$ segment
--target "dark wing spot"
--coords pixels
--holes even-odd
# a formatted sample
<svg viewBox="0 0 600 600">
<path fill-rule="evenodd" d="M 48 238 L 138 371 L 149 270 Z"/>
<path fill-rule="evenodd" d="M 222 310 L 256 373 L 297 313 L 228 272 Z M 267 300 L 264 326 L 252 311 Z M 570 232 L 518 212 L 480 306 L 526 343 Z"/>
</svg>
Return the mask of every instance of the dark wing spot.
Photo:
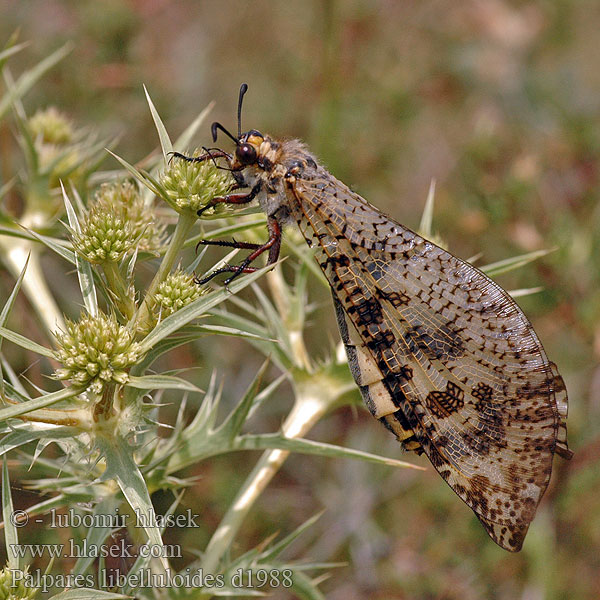
<svg viewBox="0 0 600 600">
<path fill-rule="evenodd" d="M 365 298 L 363 301 L 355 305 L 350 306 L 347 310 L 349 314 L 356 313 L 357 321 L 360 325 L 367 326 L 371 324 L 381 324 L 384 320 L 382 307 L 378 300 L 374 298 Z"/>
<path fill-rule="evenodd" d="M 491 387 L 483 382 L 480 382 L 472 389 L 471 394 L 478 402 L 474 404 L 476 409 L 481 412 L 485 410 L 486 405 L 488 405 L 492 402 L 493 396 L 493 391 Z"/>
<path fill-rule="evenodd" d="M 464 391 L 457 385 L 449 381 L 445 391 L 433 391 L 428 394 L 426 398 L 426 406 L 433 415 L 439 418 L 443 418 L 449 416 L 464 407 Z"/>
<path fill-rule="evenodd" d="M 407 380 L 408 381 L 412 379 L 413 377 L 413 370 L 410 366 L 406 365 L 405 365 L 401 367 L 400 371 L 399 376 Z"/>
<path fill-rule="evenodd" d="M 394 373 L 388 371 L 381 381 L 389 393 L 392 401 L 396 407 L 400 408 L 407 399 L 405 394 L 401 386 L 407 379 L 404 372 L 398 373 Z"/>
<path fill-rule="evenodd" d="M 506 427 L 504 421 L 502 404 L 494 400 L 492 387 L 480 381 L 471 391 L 471 396 L 477 400 L 474 404 L 478 416 L 473 429 L 472 425 L 462 433 L 462 438 L 465 444 L 474 452 L 485 455 L 489 453 L 492 446 L 496 448 L 507 448 Z"/>
<path fill-rule="evenodd" d="M 350 264 L 350 260 L 346 255 L 338 255 L 328 256 L 324 262 L 319 263 L 322 270 L 326 271 L 328 265 L 332 265 L 333 269 L 337 266 L 348 267 Z"/>
<path fill-rule="evenodd" d="M 374 334 L 371 338 L 367 343 L 367 347 L 379 355 L 381 355 L 384 350 L 392 348 L 396 338 L 391 330 L 387 329 L 383 330 L 383 329 Z"/>
</svg>

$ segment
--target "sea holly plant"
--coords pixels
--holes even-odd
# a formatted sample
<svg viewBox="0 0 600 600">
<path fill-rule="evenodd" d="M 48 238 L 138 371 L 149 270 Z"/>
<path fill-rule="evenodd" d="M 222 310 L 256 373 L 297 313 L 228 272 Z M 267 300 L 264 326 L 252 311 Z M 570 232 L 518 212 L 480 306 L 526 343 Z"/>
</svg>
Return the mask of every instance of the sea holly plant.
<svg viewBox="0 0 600 600">
<path fill-rule="evenodd" d="M 13 510 L 6 468 L 3 491 L 4 519 L 8 553 L 7 569 L 20 583 L 16 597 L 29 597 L 66 587 L 78 588 L 76 598 L 115 598 L 134 593 L 138 597 L 154 597 L 154 586 L 162 597 L 204 597 L 259 592 L 247 582 L 231 580 L 239 568 L 279 572 L 299 598 L 322 597 L 312 574 L 332 565 L 284 561 L 280 556 L 293 539 L 313 523 L 312 519 L 281 540 L 271 538 L 235 557 L 230 550 L 247 515 L 290 452 L 351 458 L 398 466 L 409 466 L 399 461 L 303 438 L 310 428 L 332 408 L 354 397 L 350 375 L 332 347 L 328 355 L 311 359 L 303 340 L 307 311 L 307 283 L 313 272 L 308 254 L 303 246 L 285 272 L 262 269 L 234 280 L 228 286 L 200 287 L 194 274 L 220 267 L 235 252 L 216 265 L 203 265 L 199 258 L 185 266 L 185 250 L 194 247 L 200 238 L 249 237 L 266 220 L 254 210 L 207 210 L 200 224 L 196 211 L 231 189 L 233 178 L 210 161 L 195 164 L 171 159 L 174 148 L 185 150 L 207 114 L 206 109 L 173 144 L 149 96 L 148 101 L 163 151 L 141 169 L 118 157 L 122 172 L 103 175 L 98 166 L 105 153 L 94 134 L 79 127 L 56 108 L 41 109 L 29 117 L 19 99 L 31 87 L 22 83 L 38 78 L 67 52 L 67 48 L 16 80 L 4 69 L 7 90 L 0 100 L 3 118 L 13 118 L 25 168 L 1 189 L 2 196 L 18 195 L 24 208 L 19 217 L 2 208 L 0 235 L 3 265 L 14 274 L 15 285 L 0 307 L 0 353 L 1 366 L 0 453 L 16 462 L 14 478 L 31 468 L 28 485 L 45 499 L 21 512 Z M 180 476 L 184 468 L 227 453 L 263 449 L 263 453 L 205 548 L 193 548 L 202 558 L 174 570 L 162 539 L 164 528 L 153 516 L 152 493 L 168 489 L 174 496 L 170 514 L 182 508 L 190 482 Z M 144 525 L 135 529 L 133 521 L 123 522 L 122 534 L 136 549 L 134 562 L 107 580 L 107 562 L 88 552 L 49 586 L 45 585 L 59 564 L 47 563 L 43 578 L 34 575 L 30 557 L 14 553 L 28 530 L 15 528 L 33 517 L 68 509 L 89 517 L 136 515 Z M 218 373 L 205 392 L 179 373 L 155 372 L 156 360 L 181 345 L 206 344 L 216 335 L 239 337 L 265 356 L 265 362 L 231 412 L 223 411 Z M 247 431 L 246 423 L 275 393 L 285 379 L 291 384 L 295 402 L 280 431 L 257 434 Z M 29 384 L 7 358 L 15 346 L 37 355 L 48 380 L 47 390 Z M 72 537 L 94 548 L 114 546 L 115 526 L 92 520 L 90 527 L 73 526 Z M 43 253 L 78 282 L 79 295 L 66 307 L 54 280 L 40 266 Z M 34 336 L 8 326 L 22 293 L 28 298 L 43 329 Z M 181 403 L 176 422 L 162 422 L 161 405 Z M 195 571 L 220 575 L 219 586 L 190 578 Z M 266 274 L 268 292 L 257 284 Z M 274 364 L 281 375 L 269 381 Z M 0 52 L 2 60 L 18 50 Z M 236 295 L 246 287 L 245 298 Z"/>
</svg>

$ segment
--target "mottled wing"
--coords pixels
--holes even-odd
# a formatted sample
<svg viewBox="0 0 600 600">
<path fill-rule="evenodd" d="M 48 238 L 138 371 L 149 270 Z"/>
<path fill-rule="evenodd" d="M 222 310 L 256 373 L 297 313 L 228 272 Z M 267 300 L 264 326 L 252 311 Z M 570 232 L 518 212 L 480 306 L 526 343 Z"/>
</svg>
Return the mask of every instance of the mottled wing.
<svg viewBox="0 0 600 600">
<path fill-rule="evenodd" d="M 397 435 L 407 450 L 424 451 L 436 469 L 458 495 L 472 508 L 492 538 L 507 550 L 518 551 L 550 478 L 554 451 L 568 457 L 564 420 L 567 410 L 567 393 L 555 367 L 548 359 L 529 321 L 508 294 L 479 270 L 388 218 L 321 168 L 309 169 L 287 187 L 293 198 L 292 211 L 309 245 L 318 247 L 316 257 L 331 286 L 336 302 L 336 310 L 351 369 L 370 411 Z"/>
</svg>

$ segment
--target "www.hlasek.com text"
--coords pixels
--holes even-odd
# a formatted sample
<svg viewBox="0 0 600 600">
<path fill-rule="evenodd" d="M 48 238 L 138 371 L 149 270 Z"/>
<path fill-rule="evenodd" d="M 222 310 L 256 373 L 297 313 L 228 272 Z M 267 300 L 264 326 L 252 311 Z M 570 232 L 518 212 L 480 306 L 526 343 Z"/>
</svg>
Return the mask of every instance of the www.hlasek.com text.
<svg viewBox="0 0 600 600">
<path fill-rule="evenodd" d="M 110 544 L 94 544 L 85 539 L 78 543 L 71 539 L 65 544 L 61 543 L 53 544 L 9 544 L 9 552 L 16 558 L 38 557 L 61 558 L 132 558 L 143 557 L 172 559 L 182 557 L 182 548 L 176 544 L 153 544 L 135 545 L 123 539 L 118 540 Z"/>
</svg>

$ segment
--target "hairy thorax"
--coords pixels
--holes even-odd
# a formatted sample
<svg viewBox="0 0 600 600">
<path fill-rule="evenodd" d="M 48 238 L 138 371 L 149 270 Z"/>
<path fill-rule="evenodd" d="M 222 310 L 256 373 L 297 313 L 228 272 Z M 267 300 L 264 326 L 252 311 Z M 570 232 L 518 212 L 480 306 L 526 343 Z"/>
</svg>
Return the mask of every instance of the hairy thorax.
<svg viewBox="0 0 600 600">
<path fill-rule="evenodd" d="M 258 159 L 257 163 L 244 168 L 237 177 L 239 184 L 252 189 L 260 181 L 260 191 L 257 196 L 261 209 L 267 216 L 276 218 L 280 224 L 285 225 L 296 221 L 295 214 L 297 210 L 294 197 L 291 191 L 293 185 L 297 179 L 312 177 L 319 168 L 314 157 L 307 150 L 304 144 L 296 139 L 281 141 L 276 141 L 266 136 L 258 148 Z"/>
</svg>

